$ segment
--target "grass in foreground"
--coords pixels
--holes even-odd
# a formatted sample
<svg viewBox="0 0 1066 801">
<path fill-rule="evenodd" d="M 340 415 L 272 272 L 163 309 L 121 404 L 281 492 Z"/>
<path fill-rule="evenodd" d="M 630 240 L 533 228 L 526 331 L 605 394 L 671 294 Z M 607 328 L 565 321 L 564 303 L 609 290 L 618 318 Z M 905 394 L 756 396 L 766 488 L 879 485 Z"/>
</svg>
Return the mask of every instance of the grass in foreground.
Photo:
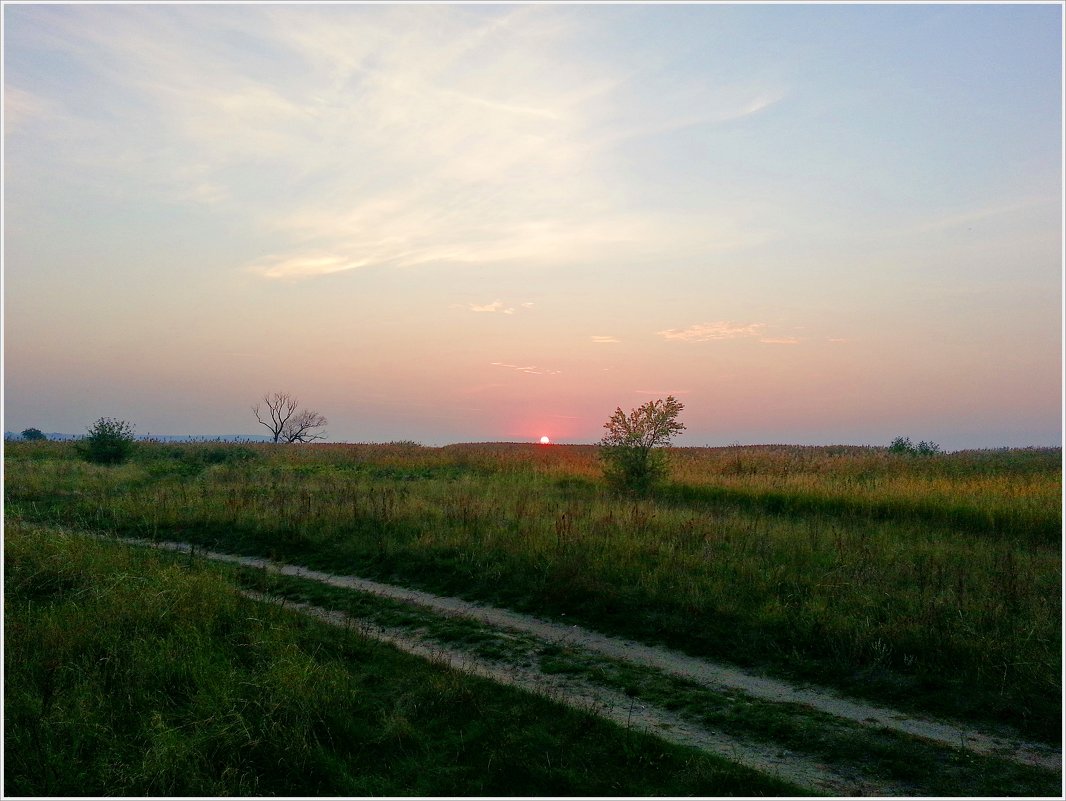
<svg viewBox="0 0 1066 801">
<path fill-rule="evenodd" d="M 732 448 L 675 450 L 675 483 L 646 500 L 621 499 L 604 492 L 593 450 L 581 447 L 459 446 L 435 449 L 406 445 L 285 447 L 144 445 L 130 464 L 108 469 L 79 463 L 64 443 L 11 443 L 6 454 L 5 501 L 8 514 L 128 535 L 180 540 L 482 600 L 747 666 L 825 684 L 904 708 L 988 722 L 1005 722 L 1052 743 L 1061 740 L 1061 453 L 1049 450 L 951 454 L 922 460 L 868 448 Z"/>
<path fill-rule="evenodd" d="M 914 788 L 915 796 L 1055 796 L 1061 787 L 1061 777 L 1044 770 L 917 740 L 892 732 L 866 728 L 800 706 L 759 701 L 737 693 L 714 691 L 693 682 L 562 645 L 546 644 L 529 635 L 500 632 L 475 621 L 446 616 L 398 602 L 301 578 L 269 574 L 261 570 L 220 565 L 215 568 L 233 577 L 241 585 L 267 594 L 341 611 L 371 624 L 419 630 L 431 638 L 485 658 L 516 663 L 531 661 L 547 673 L 566 673 L 587 679 L 598 685 L 675 712 L 703 726 L 751 740 L 777 744 L 794 752 L 810 754 L 822 762 Z M 173 554 L 167 557 L 177 561 L 189 557 Z"/>
<path fill-rule="evenodd" d="M 5 536 L 5 790 L 11 795 L 489 795 L 797 795 L 799 789 L 701 753 L 668 745 L 539 698 L 423 662 L 362 638 L 241 597 L 217 572 L 177 565 L 143 549 L 63 535 L 8 520 Z"/>
</svg>

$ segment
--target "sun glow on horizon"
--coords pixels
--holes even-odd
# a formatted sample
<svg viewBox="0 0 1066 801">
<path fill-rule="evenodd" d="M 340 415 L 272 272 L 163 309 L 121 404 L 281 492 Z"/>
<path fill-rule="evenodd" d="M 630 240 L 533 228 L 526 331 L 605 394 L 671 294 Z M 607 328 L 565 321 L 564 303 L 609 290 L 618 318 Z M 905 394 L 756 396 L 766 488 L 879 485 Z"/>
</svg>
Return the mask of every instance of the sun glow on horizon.
<svg viewBox="0 0 1066 801">
<path fill-rule="evenodd" d="M 571 446 L 598 441 L 609 414 L 672 394 L 685 400 L 683 446 L 736 442 L 879 444 L 905 434 L 952 449 L 1061 445 L 1062 4 L 889 5 L 866 9 L 813 4 L 517 4 L 26 4 L 3 6 L 4 90 L 4 409 L 5 429 L 79 432 L 102 415 L 128 420 L 141 432 L 262 432 L 249 407 L 262 394 L 286 389 L 329 419 L 329 441 L 506 442 L 554 446 L 548 427 Z M 176 230 L 197 230 L 194 243 L 175 238 Z"/>
</svg>

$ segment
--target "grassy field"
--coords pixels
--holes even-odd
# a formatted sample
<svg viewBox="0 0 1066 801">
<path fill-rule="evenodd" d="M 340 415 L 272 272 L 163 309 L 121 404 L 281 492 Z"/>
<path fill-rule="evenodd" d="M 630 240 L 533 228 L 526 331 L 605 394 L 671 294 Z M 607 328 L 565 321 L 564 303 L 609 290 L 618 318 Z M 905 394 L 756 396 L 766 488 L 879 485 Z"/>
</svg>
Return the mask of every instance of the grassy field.
<svg viewBox="0 0 1066 801">
<path fill-rule="evenodd" d="M 1061 453 L 1059 449 L 967 452 L 919 458 L 873 448 L 784 446 L 676 449 L 671 482 L 647 499 L 617 498 L 604 487 L 594 448 L 581 446 L 465 445 L 426 449 L 413 444 L 285 446 L 144 444 L 126 465 L 101 468 L 79 461 L 70 443 L 9 443 L 6 447 L 5 507 L 10 519 L 48 522 L 141 537 L 181 540 L 483 600 L 789 676 L 833 684 L 850 692 L 912 709 L 1011 724 L 1028 736 L 1059 742 L 1061 721 Z"/>
<path fill-rule="evenodd" d="M 403 603 L 296 577 L 265 573 L 258 569 L 243 567 L 226 571 L 237 584 L 272 597 L 338 610 L 374 626 L 398 626 L 423 632 L 432 640 L 487 658 L 515 664 L 536 664 L 544 673 L 575 676 L 623 693 L 635 702 L 646 703 L 677 712 L 683 718 L 714 731 L 727 732 L 746 741 L 762 743 L 816 760 L 851 775 L 862 775 L 906 788 L 905 795 L 942 797 L 1057 796 L 1061 790 L 1061 776 L 994 756 L 981 756 L 952 747 L 914 739 L 880 727 L 862 725 L 795 704 L 760 701 L 749 695 L 710 687 L 647 667 L 585 651 L 571 641 L 554 642 L 491 627 L 468 619 L 438 614 Z M 186 555 L 172 554 L 174 560 L 188 559 Z"/>
<path fill-rule="evenodd" d="M 331 629 L 281 609 L 243 598 L 215 572 L 183 565 L 131 546 L 94 541 L 10 522 L 5 533 L 5 793 L 24 796 L 141 795 L 435 796 L 632 795 L 796 795 L 802 790 L 693 750 L 676 747 L 528 694 L 469 677 L 369 641 L 357 633 Z"/>
</svg>

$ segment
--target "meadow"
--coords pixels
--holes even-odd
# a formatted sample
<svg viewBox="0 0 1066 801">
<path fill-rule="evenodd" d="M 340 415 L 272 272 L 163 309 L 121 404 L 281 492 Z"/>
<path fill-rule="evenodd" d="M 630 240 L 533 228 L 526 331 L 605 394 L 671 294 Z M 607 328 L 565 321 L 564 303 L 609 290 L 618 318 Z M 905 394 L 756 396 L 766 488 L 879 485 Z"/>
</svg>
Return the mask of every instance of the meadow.
<svg viewBox="0 0 1066 801">
<path fill-rule="evenodd" d="M 1061 450 L 1055 449 L 980 451 L 913 457 L 881 448 L 764 446 L 671 449 L 671 480 L 644 498 L 614 494 L 605 486 L 594 446 L 483 444 L 429 448 L 410 443 L 367 445 L 140 444 L 131 461 L 113 468 L 86 464 L 68 442 L 6 444 L 5 509 L 9 521 L 58 525 L 126 536 L 182 541 L 479 600 L 801 680 L 815 681 L 902 708 L 1012 726 L 1027 736 L 1058 744 L 1061 733 Z"/>
<path fill-rule="evenodd" d="M 711 755 L 670 745 L 534 696 L 403 654 L 352 632 L 333 630 L 288 611 L 244 598 L 218 573 L 123 544 L 103 542 L 9 521 L 5 535 L 5 794 L 15 796 L 188 796 L 649 795 L 795 795 L 803 791 Z"/>
</svg>

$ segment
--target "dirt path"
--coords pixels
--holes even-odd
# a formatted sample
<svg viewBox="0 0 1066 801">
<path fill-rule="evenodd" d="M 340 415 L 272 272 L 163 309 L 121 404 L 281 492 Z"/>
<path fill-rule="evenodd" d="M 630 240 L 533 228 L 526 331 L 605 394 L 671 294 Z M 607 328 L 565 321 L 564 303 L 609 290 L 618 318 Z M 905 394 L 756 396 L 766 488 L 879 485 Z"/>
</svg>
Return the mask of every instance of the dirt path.
<svg viewBox="0 0 1066 801">
<path fill-rule="evenodd" d="M 710 689 L 738 691 L 764 701 L 799 704 L 863 726 L 882 728 L 980 754 L 998 757 L 1062 773 L 1062 750 L 1040 744 L 988 734 L 963 723 L 933 720 L 843 697 L 831 690 L 812 686 L 799 686 L 660 647 L 600 634 L 574 625 L 570 626 L 546 621 L 504 609 L 355 577 L 330 574 L 294 565 L 279 564 L 267 559 L 214 552 L 185 543 L 124 540 L 161 549 L 194 554 L 212 560 L 261 569 L 367 593 L 424 607 L 440 614 L 471 619 L 496 627 L 529 634 L 551 643 L 575 646 L 603 655 L 694 681 Z M 669 725 L 679 730 L 690 725 L 672 721 Z"/>
<path fill-rule="evenodd" d="M 820 793 L 849 796 L 907 796 L 912 788 L 890 782 L 874 781 L 850 771 L 841 771 L 809 757 L 777 747 L 755 744 L 701 728 L 663 709 L 638 703 L 624 695 L 573 677 L 545 673 L 518 665 L 501 663 L 477 657 L 464 650 L 447 647 L 432 640 L 420 638 L 409 630 L 372 625 L 343 613 L 304 603 L 285 602 L 259 593 L 244 591 L 245 596 L 311 616 L 335 626 L 358 630 L 362 635 L 388 643 L 406 652 L 466 673 L 542 695 L 552 700 L 676 744 L 697 748 L 726 758 L 731 761 Z"/>
</svg>

